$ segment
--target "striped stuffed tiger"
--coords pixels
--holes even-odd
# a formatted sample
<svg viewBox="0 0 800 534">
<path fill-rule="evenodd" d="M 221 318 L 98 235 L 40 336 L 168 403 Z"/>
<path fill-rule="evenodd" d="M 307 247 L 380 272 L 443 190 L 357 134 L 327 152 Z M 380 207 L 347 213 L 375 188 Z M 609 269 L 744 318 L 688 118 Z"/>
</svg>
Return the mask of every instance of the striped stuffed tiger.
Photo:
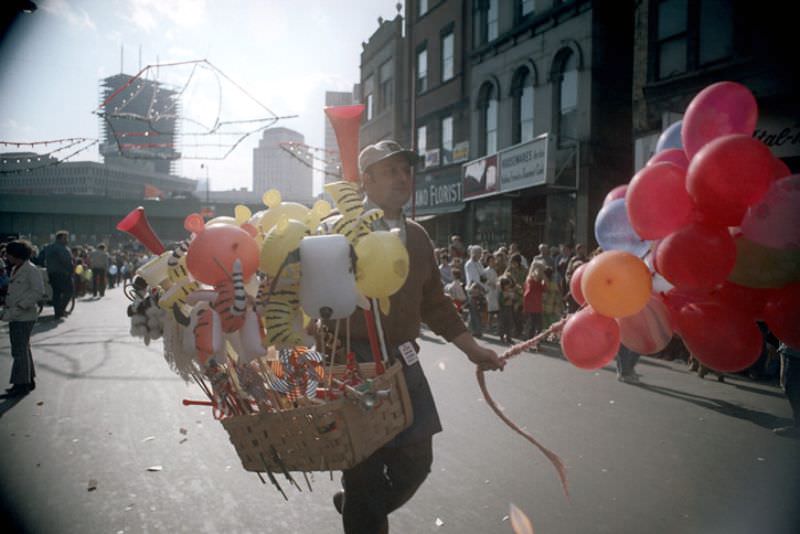
<svg viewBox="0 0 800 534">
<path fill-rule="evenodd" d="M 219 314 L 223 332 L 228 333 L 238 331 L 244 323 L 247 304 L 245 288 L 243 280 L 241 261 L 236 259 L 233 265 L 233 269 L 230 277 L 214 287 L 218 297 L 212 302 L 211 307 Z"/>
</svg>

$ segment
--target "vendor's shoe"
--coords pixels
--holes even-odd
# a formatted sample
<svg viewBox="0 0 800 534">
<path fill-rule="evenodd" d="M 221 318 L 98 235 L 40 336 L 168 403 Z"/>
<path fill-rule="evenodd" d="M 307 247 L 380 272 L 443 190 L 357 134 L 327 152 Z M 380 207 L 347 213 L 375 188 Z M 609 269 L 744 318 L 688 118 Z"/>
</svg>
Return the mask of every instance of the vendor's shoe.
<svg viewBox="0 0 800 534">
<path fill-rule="evenodd" d="M 334 494 L 333 499 L 333 503 L 335 508 L 339 514 L 342 514 L 345 494 L 342 489 Z"/>
</svg>

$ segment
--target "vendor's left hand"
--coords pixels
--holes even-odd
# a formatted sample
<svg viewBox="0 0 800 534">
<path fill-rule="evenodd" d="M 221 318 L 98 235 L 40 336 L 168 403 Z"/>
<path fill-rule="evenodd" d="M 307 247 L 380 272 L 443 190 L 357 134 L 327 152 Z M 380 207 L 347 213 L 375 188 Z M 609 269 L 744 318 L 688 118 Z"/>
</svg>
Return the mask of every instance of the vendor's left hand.
<svg viewBox="0 0 800 534">
<path fill-rule="evenodd" d="M 482 371 L 493 370 L 503 370 L 503 369 L 507 361 L 501 359 L 493 350 L 476 344 L 476 348 L 466 353 L 469 360 L 477 365 Z"/>
</svg>

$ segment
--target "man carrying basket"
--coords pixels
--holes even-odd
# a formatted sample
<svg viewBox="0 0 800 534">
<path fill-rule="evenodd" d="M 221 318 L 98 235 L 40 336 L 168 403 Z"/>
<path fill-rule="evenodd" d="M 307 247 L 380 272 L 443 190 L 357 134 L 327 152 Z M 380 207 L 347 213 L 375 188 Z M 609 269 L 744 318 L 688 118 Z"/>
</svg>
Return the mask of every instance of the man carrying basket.
<svg viewBox="0 0 800 534">
<path fill-rule="evenodd" d="M 398 230 L 409 255 L 409 274 L 402 288 L 391 296 L 390 314 L 381 317 L 387 350 L 395 359 L 401 361 L 413 408 L 413 424 L 357 466 L 343 472 L 342 482 L 344 490 L 334 495 L 334 504 L 342 514 L 345 533 L 388 533 L 388 514 L 397 509 L 410 499 L 429 474 L 433 459 L 432 436 L 442 430 L 433 397 L 417 356 L 420 347 L 416 343 L 422 321 L 437 334 L 456 345 L 470 360 L 484 370 L 501 370 L 505 364 L 494 351 L 478 344 L 462 322 L 449 298 L 445 295 L 430 238 L 422 226 L 404 217 L 403 208 L 412 193 L 411 167 L 416 160 L 416 154 L 394 141 L 384 140 L 364 148 L 359 155 L 359 167 L 366 208 L 381 208 L 384 216 L 373 225 L 373 230 Z M 351 316 L 351 349 L 362 363 L 372 361 L 367 324 L 359 310 Z"/>
</svg>

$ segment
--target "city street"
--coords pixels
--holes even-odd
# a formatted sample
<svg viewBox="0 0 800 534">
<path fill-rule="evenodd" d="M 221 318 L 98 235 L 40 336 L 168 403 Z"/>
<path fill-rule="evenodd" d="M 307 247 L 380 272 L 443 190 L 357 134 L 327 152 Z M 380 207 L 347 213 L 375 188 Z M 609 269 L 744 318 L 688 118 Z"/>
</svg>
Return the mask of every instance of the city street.
<svg viewBox="0 0 800 534">
<path fill-rule="evenodd" d="M 512 502 L 529 516 L 537 534 L 568 533 L 800 533 L 800 441 L 775 436 L 770 429 L 789 423 L 790 409 L 778 386 L 731 375 L 721 384 L 710 374 L 703 380 L 686 370 L 685 364 L 644 358 L 636 368 L 642 375 L 641 387 L 619 383 L 611 366 L 593 373 L 576 369 L 556 354 L 524 354 L 509 362 L 505 372 L 488 375 L 489 390 L 508 415 L 566 461 L 571 498 L 566 500 L 553 467 L 540 452 L 504 425 L 484 403 L 471 365 L 458 350 L 426 332 L 420 356 L 435 395 L 445 431 L 435 437 L 435 460 L 430 477 L 410 503 L 390 517 L 392 533 L 510 533 L 509 506 Z M 130 336 L 125 297 L 117 287 L 100 300 L 80 298 L 72 315 L 61 324 L 52 320 L 52 308 L 46 308 L 32 338 L 38 388 L 23 399 L 0 400 L 0 490 L 6 523 L 14 520 L 21 531 L 39 533 L 336 533 L 342 530 L 330 497 L 339 486 L 339 473 L 314 473 L 311 493 L 298 473 L 301 493 L 280 477 L 288 502 L 270 485 L 242 469 L 226 433 L 207 407 L 183 407 L 182 399 L 204 399 L 200 389 L 173 374 L 163 359 L 159 340 L 148 346 Z M 8 378 L 11 366 L 7 325 L 0 326 L 0 377 Z M 499 351 L 503 348 L 489 337 L 485 342 Z"/>
</svg>

